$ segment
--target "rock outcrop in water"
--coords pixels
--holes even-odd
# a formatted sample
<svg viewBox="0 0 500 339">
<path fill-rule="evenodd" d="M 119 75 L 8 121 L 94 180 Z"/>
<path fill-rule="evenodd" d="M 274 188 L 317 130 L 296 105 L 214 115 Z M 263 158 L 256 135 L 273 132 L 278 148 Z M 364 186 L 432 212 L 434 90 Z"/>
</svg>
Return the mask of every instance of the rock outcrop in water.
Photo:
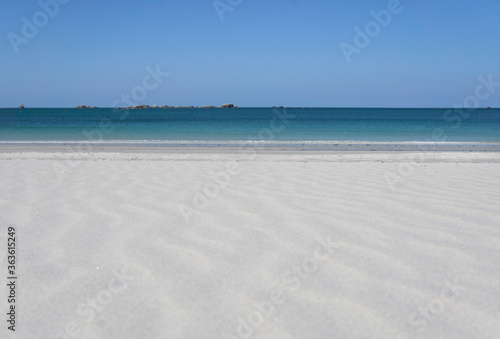
<svg viewBox="0 0 500 339">
<path fill-rule="evenodd" d="M 121 107 L 117 107 L 114 109 L 158 109 L 156 108 L 164 109 L 169 108 L 167 109 L 180 108 L 196 109 L 203 108 L 220 108 L 212 105 L 208 106 L 200 106 L 202 107 L 194 106 L 170 106 L 166 105 L 160 106 L 155 105 L 151 106 L 147 105 L 136 105 L 138 106 Z M 238 107 L 232 104 L 225 104 L 220 107 L 221 108 L 236 108 Z M 79 106 L 76 108 L 91 108 L 88 106 Z"/>
<path fill-rule="evenodd" d="M 24 109 L 25 108 L 23 104 L 22 104 L 17 107 L 20 109 Z"/>
<path fill-rule="evenodd" d="M 138 105 L 136 106 L 131 106 L 127 108 L 129 109 L 147 109 L 151 107 L 148 105 Z"/>
<path fill-rule="evenodd" d="M 81 109 L 88 109 L 92 108 L 88 105 L 79 105 L 81 106 L 77 106 L 74 108 Z"/>
</svg>

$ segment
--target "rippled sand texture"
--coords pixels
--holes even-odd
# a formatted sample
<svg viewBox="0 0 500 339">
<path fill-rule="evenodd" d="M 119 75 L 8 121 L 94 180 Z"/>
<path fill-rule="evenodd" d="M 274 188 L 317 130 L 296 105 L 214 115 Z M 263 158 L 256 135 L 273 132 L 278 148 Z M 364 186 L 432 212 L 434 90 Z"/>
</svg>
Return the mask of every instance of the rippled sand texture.
<svg viewBox="0 0 500 339">
<path fill-rule="evenodd" d="M 144 338 L 319 338 L 496 338 L 500 332 L 500 164 L 496 162 L 471 163 L 461 154 L 457 163 L 425 158 L 409 175 L 399 161 L 385 157 L 384 163 L 373 160 L 350 162 L 324 155 L 311 159 L 303 155 L 275 162 L 272 156 L 253 161 L 212 157 L 209 161 L 201 155 L 175 160 L 147 155 L 130 158 L 109 154 L 71 163 L 72 167 L 63 172 L 54 170 L 69 164 L 48 153 L 41 159 L 3 157 L 0 161 L 0 240 L 5 248 L 7 225 L 14 224 L 18 234 L 18 326 L 15 338 Z M 387 182 L 388 175 L 405 173 L 404 181 L 390 187 Z M 7 296 L 6 285 L 1 283 L 0 294 Z M 5 249 L 1 260 L 6 271 Z"/>
</svg>

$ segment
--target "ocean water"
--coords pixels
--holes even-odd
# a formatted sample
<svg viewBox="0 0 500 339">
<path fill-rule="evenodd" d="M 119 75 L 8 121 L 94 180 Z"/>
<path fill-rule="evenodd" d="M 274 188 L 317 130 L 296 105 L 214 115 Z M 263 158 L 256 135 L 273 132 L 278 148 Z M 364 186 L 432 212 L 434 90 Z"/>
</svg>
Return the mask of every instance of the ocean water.
<svg viewBox="0 0 500 339">
<path fill-rule="evenodd" d="M 47 143 L 52 142 L 133 143 L 188 144 L 221 144 L 263 142 L 271 144 L 372 142 L 377 143 L 424 143 L 428 142 L 469 143 L 500 143 L 500 109 L 478 109 L 472 110 L 430 109 L 350 108 L 247 108 L 225 109 L 168 109 L 118 110 L 109 108 L 91 109 L 34 108 L 30 109 L 0 109 L 0 143 Z"/>
</svg>

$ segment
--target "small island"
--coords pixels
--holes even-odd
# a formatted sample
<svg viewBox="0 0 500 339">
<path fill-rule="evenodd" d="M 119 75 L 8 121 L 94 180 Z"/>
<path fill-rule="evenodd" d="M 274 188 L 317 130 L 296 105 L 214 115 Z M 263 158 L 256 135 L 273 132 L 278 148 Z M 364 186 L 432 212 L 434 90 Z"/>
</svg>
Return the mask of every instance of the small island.
<svg viewBox="0 0 500 339">
<path fill-rule="evenodd" d="M 151 106 L 147 105 L 135 105 L 137 106 L 121 107 L 117 107 L 114 109 L 169 109 L 180 108 L 197 109 L 202 108 L 200 109 L 213 108 L 218 108 L 220 107 L 215 106 L 211 105 L 198 107 L 199 106 L 171 106 L 167 105 L 159 106 L 155 105 Z M 88 105 L 80 105 L 73 108 L 78 109 L 89 109 L 94 108 L 92 109 L 99 108 L 99 107 L 94 106 L 92 107 Z M 238 108 L 239 107 L 232 104 L 223 104 L 220 108 Z M 24 108 L 24 106 L 20 104 L 19 108 Z"/>
<path fill-rule="evenodd" d="M 202 107 L 194 106 L 170 106 L 166 105 L 160 106 L 155 105 L 151 106 L 147 105 L 136 105 L 138 106 L 120 107 L 116 107 L 116 109 L 158 109 L 156 108 L 163 109 L 172 109 L 177 108 L 192 109 L 196 109 L 203 108 L 201 109 L 210 108 L 219 108 L 219 107 L 211 105 L 212 106 L 200 106 Z M 221 108 L 239 108 L 233 104 L 225 104 L 220 107 Z"/>
</svg>

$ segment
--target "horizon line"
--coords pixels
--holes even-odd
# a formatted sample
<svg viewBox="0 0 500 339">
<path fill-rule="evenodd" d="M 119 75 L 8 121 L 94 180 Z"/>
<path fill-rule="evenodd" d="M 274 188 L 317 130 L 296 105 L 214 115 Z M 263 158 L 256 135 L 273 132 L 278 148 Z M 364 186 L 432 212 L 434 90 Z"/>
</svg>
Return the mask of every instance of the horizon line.
<svg viewBox="0 0 500 339">
<path fill-rule="evenodd" d="M 224 109 L 226 110 L 242 108 L 280 108 L 303 109 L 331 108 L 342 109 L 353 109 L 357 108 L 372 109 L 467 109 L 471 110 L 478 109 L 499 109 L 500 107 L 488 106 L 471 108 L 471 107 L 430 107 L 429 106 L 423 107 L 397 106 L 282 106 L 284 105 L 276 106 L 277 105 L 269 106 L 238 106 L 227 108 L 213 105 L 197 106 L 175 106 L 161 107 L 159 106 L 155 107 L 147 105 L 147 107 L 141 109 Z M 28 107 L 25 106 L 21 107 L 0 107 L 0 109 L 77 109 L 81 110 L 94 109 L 135 109 L 129 107 L 137 107 L 135 106 L 131 106 L 105 107 L 93 106 L 85 108 L 78 107 L 54 106 L 38 106 Z M 212 107 L 205 107 L 207 106 L 214 106 Z"/>
</svg>

